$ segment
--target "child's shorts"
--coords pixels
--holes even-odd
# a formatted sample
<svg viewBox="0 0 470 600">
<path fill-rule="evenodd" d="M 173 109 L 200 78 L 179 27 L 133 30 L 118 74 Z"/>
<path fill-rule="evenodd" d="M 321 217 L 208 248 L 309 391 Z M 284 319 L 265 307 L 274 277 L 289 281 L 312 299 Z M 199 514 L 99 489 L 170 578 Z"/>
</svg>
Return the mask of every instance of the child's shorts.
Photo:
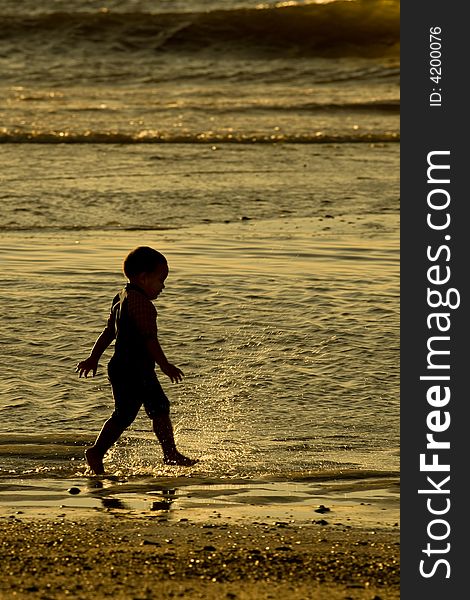
<svg viewBox="0 0 470 600">
<path fill-rule="evenodd" d="M 151 419 L 169 415 L 170 409 L 169 401 L 154 371 L 143 376 L 127 373 L 120 369 L 110 363 L 108 367 L 108 374 L 112 387 L 115 405 L 114 411 L 112 415 L 113 420 L 117 421 L 125 428 L 129 427 L 135 419 L 140 409 L 143 405 L 148 416 Z"/>
</svg>

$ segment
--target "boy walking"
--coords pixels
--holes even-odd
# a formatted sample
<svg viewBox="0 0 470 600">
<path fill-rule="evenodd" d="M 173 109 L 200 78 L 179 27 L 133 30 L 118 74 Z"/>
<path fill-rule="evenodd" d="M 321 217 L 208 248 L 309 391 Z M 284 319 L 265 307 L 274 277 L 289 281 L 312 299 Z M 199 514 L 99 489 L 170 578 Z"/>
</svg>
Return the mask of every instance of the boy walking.
<svg viewBox="0 0 470 600">
<path fill-rule="evenodd" d="M 161 445 L 165 464 L 184 466 L 191 466 L 198 462 L 183 455 L 176 448 L 170 414 L 170 404 L 155 374 L 155 363 L 175 384 L 182 380 L 184 372 L 168 361 L 159 343 L 156 318 L 157 312 L 153 304 L 165 287 L 164 283 L 169 273 L 167 260 L 161 253 L 147 246 L 141 246 L 130 252 L 124 261 L 123 268 L 129 284 L 114 297 L 107 325 L 95 343 L 89 357 L 78 364 L 76 370 L 80 377 L 87 376 L 90 371 L 95 375 L 100 357 L 109 345 L 115 340 L 114 354 L 108 365 L 108 374 L 112 387 L 115 404 L 114 412 L 104 424 L 94 444 L 85 451 L 86 462 L 95 474 L 104 474 L 103 457 L 135 419 L 142 405 L 152 422 L 154 431 Z"/>
</svg>

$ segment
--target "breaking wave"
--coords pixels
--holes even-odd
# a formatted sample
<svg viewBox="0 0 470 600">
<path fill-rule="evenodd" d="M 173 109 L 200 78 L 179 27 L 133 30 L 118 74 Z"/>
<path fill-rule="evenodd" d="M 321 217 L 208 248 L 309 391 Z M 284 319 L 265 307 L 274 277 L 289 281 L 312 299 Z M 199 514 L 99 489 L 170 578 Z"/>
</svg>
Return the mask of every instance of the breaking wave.
<svg viewBox="0 0 470 600">
<path fill-rule="evenodd" d="M 350 134 L 341 133 L 336 134 L 319 131 L 301 134 L 252 134 L 220 133 L 178 134 L 147 130 L 134 133 L 95 131 L 72 132 L 68 131 L 11 131 L 5 130 L 0 132 L 0 143 L 81 144 L 138 144 L 145 143 L 158 144 L 162 143 L 183 144 L 273 144 L 277 143 L 300 144 L 357 143 L 381 143 L 400 142 L 400 137 L 397 131 L 374 133 L 367 132 L 363 133 L 358 132 Z"/>
<path fill-rule="evenodd" d="M 31 42 L 36 45 L 42 41 L 48 46 L 66 53 L 85 46 L 99 47 L 114 53 L 131 52 L 214 51 L 228 53 L 239 51 L 254 53 L 270 51 L 282 56 L 314 55 L 319 56 L 342 56 L 357 55 L 374 56 L 398 54 L 400 24 L 399 2 L 392 0 L 339 0 L 330 3 L 293 4 L 187 13 L 121 13 L 104 10 L 96 12 L 65 12 L 45 13 L 27 17 L 5 15 L 0 21 L 0 38 L 22 44 Z"/>
</svg>

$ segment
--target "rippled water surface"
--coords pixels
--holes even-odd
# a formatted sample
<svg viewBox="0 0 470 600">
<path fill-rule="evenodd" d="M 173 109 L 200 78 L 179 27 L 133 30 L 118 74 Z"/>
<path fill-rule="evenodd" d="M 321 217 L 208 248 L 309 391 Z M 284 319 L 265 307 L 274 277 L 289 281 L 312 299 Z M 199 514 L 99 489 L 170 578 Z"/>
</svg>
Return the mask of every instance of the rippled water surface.
<svg viewBox="0 0 470 600">
<path fill-rule="evenodd" d="M 2 268 L 1 302 L 0 476 L 20 478 L 25 474 L 53 478 L 85 475 L 84 452 L 113 408 L 106 372 L 107 351 L 96 379 L 79 380 L 74 372 L 104 326 L 112 298 L 124 283 L 120 266 L 125 255 L 137 245 L 148 244 L 165 253 L 171 266 L 168 285 L 158 303 L 160 338 L 167 354 L 185 373 L 184 383 L 175 386 L 161 376 L 170 400 L 180 450 L 202 460 L 189 474 L 200 481 L 237 478 L 343 477 L 352 470 L 358 475 L 397 472 L 399 437 L 398 309 L 399 117 L 399 3 L 394 0 L 264 3 L 253 0 L 50 0 L 4 0 L 0 6 L 0 257 Z M 118 477 L 175 477 L 175 469 L 162 468 L 160 451 L 142 414 L 106 459 L 108 471 Z"/>
<path fill-rule="evenodd" d="M 182 450 L 202 459 L 195 473 L 219 476 L 283 475 L 346 469 L 394 470 L 398 468 L 399 421 L 398 324 L 398 285 L 397 146 L 312 146 L 195 148 L 186 146 L 145 147 L 58 147 L 4 146 L 3 203 L 0 251 L 3 273 L 1 290 L 2 354 L 0 445 L 2 471 L 83 470 L 82 448 L 93 439 L 113 406 L 105 371 L 109 350 L 95 379 L 77 380 L 74 365 L 86 356 L 105 323 L 112 298 L 125 281 L 119 269 L 124 255 L 136 245 L 149 244 L 165 253 L 171 266 L 166 290 L 157 303 L 161 341 L 169 357 L 185 371 L 184 384 L 174 385 L 160 377 L 171 400 L 177 438 Z M 127 474 L 163 473 L 158 445 L 153 440 L 146 417 L 142 415 L 110 454 L 107 462 L 113 472 Z M 20 175 L 22 159 L 30 164 L 29 180 Z"/>
</svg>

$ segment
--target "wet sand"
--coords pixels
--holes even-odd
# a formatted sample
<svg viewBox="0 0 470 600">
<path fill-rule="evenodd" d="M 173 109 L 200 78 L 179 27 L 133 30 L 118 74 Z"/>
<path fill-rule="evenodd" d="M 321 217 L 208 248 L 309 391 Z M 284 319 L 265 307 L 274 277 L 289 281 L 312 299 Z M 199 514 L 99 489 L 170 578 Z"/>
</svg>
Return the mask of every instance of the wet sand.
<svg viewBox="0 0 470 600">
<path fill-rule="evenodd" d="M 215 485 L 191 485 L 186 489 L 157 491 L 146 484 L 97 479 L 93 481 L 99 493 L 97 498 L 78 481 L 56 481 L 38 480 L 5 482 L 0 504 L 0 599 L 37 598 L 43 600 L 113 598 L 118 600 L 183 599 L 276 599 L 285 597 L 292 600 L 397 600 L 399 596 L 399 509 L 397 480 L 376 478 L 348 483 L 324 482 L 314 495 L 308 496 L 309 484 L 275 482 Z"/>
<path fill-rule="evenodd" d="M 194 523 L 185 519 L 170 524 L 158 515 L 136 518 L 129 515 L 122 516 L 112 511 L 106 514 L 85 518 L 60 517 L 32 519 L 21 514 L 0 517 L 0 559 L 3 568 L 0 577 L 0 598 L 85 599 L 111 597 L 124 600 L 166 598 L 249 599 L 288 598 L 294 600 L 348 600 L 394 600 L 399 598 L 399 529 L 364 528 L 328 523 L 319 515 L 317 522 L 299 524 L 279 521 L 260 523 Z"/>
</svg>

